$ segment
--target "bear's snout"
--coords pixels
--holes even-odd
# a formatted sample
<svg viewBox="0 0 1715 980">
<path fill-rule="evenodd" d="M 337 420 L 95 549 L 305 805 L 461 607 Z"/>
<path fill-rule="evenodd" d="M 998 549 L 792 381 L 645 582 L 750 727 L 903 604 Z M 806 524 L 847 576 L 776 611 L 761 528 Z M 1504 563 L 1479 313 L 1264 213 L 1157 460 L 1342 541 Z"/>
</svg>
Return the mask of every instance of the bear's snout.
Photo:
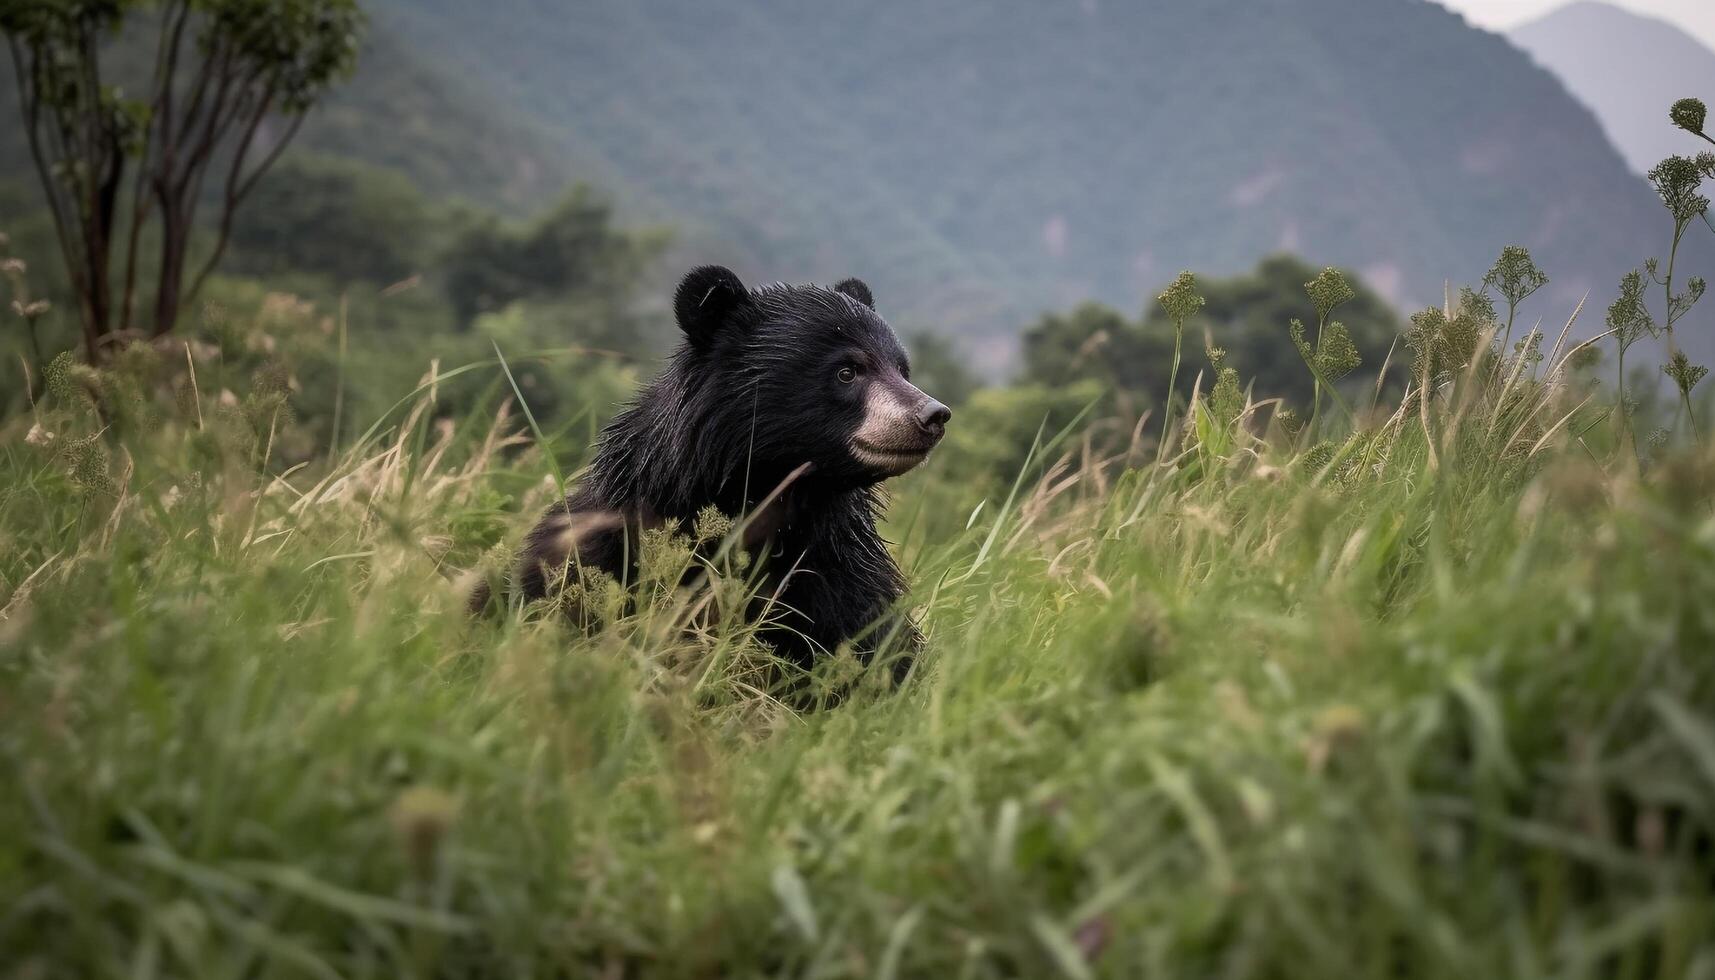
<svg viewBox="0 0 1715 980">
<path fill-rule="evenodd" d="M 951 410 L 945 405 L 925 394 L 915 413 L 915 420 L 920 429 L 937 442 L 944 436 L 946 423 L 952 418 Z"/>
<path fill-rule="evenodd" d="M 899 377 L 877 379 L 866 396 L 863 421 L 850 443 L 853 454 L 865 466 L 889 476 L 902 474 L 922 461 L 944 436 L 946 423 L 951 417 L 951 409 Z"/>
</svg>

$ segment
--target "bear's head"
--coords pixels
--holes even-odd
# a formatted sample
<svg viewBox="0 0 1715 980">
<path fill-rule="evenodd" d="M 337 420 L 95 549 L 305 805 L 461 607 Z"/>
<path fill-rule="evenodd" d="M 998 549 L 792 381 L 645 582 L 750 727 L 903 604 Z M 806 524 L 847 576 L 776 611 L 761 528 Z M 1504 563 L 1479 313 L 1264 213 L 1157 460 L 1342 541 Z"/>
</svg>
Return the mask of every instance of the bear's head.
<svg viewBox="0 0 1715 980">
<path fill-rule="evenodd" d="M 868 485 L 904 473 L 920 463 L 942 438 L 951 410 L 910 383 L 909 360 L 893 331 L 876 312 L 870 289 L 860 280 L 847 279 L 832 287 L 772 285 L 751 291 L 727 268 L 707 266 L 690 271 L 677 290 L 674 311 L 685 338 L 679 362 L 724 403 L 722 411 L 737 420 L 750 462 L 769 468 L 813 462 L 818 473 L 849 485 Z"/>
</svg>

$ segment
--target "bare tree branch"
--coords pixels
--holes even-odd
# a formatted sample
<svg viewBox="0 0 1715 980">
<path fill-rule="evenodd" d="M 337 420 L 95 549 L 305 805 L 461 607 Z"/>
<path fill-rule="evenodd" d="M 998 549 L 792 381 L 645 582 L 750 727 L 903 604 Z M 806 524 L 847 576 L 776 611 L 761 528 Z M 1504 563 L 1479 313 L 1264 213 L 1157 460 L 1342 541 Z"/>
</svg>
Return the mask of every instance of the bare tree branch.
<svg viewBox="0 0 1715 980">
<path fill-rule="evenodd" d="M 154 197 L 147 192 L 148 180 L 163 143 L 170 139 L 173 98 L 172 85 L 185 30 L 191 11 L 190 0 L 169 2 L 163 15 L 167 27 L 162 31 L 157 54 L 150 111 L 132 193 L 133 206 L 126 250 L 120 328 L 127 331 L 132 328 L 135 306 L 137 277 L 142 229 L 147 220 Z"/>
</svg>

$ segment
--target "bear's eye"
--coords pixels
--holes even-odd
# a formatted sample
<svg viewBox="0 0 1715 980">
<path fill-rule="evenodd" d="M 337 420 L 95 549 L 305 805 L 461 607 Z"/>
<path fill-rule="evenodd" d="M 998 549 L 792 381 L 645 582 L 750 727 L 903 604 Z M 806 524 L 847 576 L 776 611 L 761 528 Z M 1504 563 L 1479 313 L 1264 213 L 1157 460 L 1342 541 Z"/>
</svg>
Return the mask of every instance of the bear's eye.
<svg viewBox="0 0 1715 980">
<path fill-rule="evenodd" d="M 856 380 L 857 372 L 853 366 L 846 366 L 839 369 L 837 375 L 839 382 L 847 384 L 851 383 Z"/>
</svg>

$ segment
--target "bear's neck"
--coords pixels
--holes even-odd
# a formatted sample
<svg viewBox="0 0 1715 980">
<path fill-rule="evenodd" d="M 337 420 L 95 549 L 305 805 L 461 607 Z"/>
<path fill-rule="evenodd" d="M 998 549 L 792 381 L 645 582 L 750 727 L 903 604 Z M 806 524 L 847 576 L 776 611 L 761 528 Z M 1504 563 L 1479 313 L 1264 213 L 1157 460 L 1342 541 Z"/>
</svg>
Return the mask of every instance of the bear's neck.
<svg viewBox="0 0 1715 980">
<path fill-rule="evenodd" d="M 586 489 L 605 507 L 622 511 L 643 510 L 668 518 L 691 518 L 710 505 L 730 516 L 750 513 L 785 484 L 774 509 L 791 513 L 796 520 L 811 520 L 818 511 L 850 498 L 860 498 L 873 508 L 874 488 L 841 486 L 811 470 L 798 472 L 805 459 L 772 459 L 755 445 L 748 413 L 736 418 L 727 404 L 734 393 L 716 390 L 714 385 L 676 382 L 672 371 L 651 383 L 632 406 L 617 416 L 604 432 L 590 469 Z"/>
</svg>

